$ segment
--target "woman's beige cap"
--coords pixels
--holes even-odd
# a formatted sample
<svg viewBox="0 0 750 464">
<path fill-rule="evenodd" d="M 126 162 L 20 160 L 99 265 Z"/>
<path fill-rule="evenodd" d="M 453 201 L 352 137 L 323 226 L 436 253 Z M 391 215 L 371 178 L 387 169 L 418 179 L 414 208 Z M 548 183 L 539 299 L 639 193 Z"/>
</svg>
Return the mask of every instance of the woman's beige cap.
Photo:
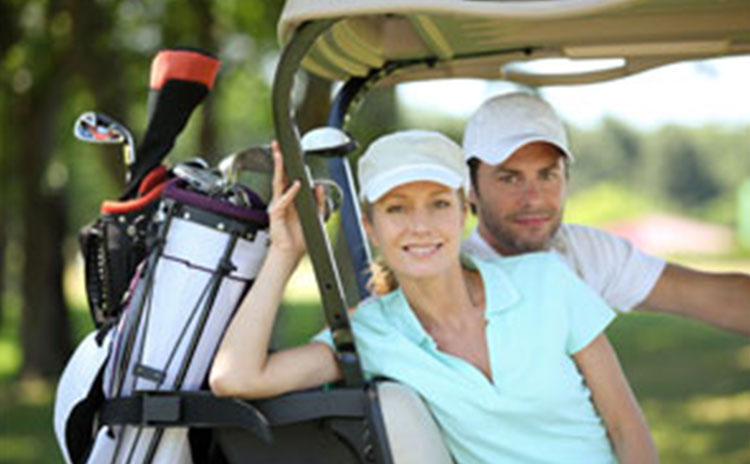
<svg viewBox="0 0 750 464">
<path fill-rule="evenodd" d="M 438 132 L 421 130 L 408 130 L 385 135 L 375 140 L 368 148 L 358 162 L 358 177 L 361 187 L 360 198 L 364 200 L 374 203 L 389 191 L 398 186 L 408 183 L 420 181 L 433 181 L 452 188 L 462 188 L 468 193 L 469 180 L 468 169 L 464 161 L 464 153 L 460 146 L 444 135 Z"/>
</svg>

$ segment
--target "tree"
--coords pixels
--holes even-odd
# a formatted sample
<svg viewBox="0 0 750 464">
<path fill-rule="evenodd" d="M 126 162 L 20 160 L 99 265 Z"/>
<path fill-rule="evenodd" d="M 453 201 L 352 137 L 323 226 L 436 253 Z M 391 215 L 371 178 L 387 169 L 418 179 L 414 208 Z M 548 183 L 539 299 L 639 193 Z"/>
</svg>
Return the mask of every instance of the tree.
<svg viewBox="0 0 750 464">
<path fill-rule="evenodd" d="M 67 77 L 70 73 L 71 43 L 70 39 L 71 13 L 69 5 L 40 2 L 26 2 L 17 13 L 27 19 L 23 31 L 23 44 L 17 43 L 12 46 L 24 49 L 15 72 L 25 80 L 16 86 L 16 94 L 10 107 L 14 116 L 8 123 L 16 141 L 12 158 L 24 162 L 14 164 L 20 179 L 20 209 L 23 218 L 22 235 L 24 258 L 22 277 L 23 305 L 21 323 L 21 340 L 23 355 L 22 374 L 27 375 L 49 377 L 56 375 L 62 367 L 70 346 L 67 315 L 62 289 L 63 256 L 61 244 L 65 234 L 66 207 L 62 190 L 51 181 L 50 162 L 55 151 L 57 139 L 57 117 L 61 110 Z"/>
<path fill-rule="evenodd" d="M 709 200 L 720 192 L 720 187 L 710 168 L 693 143 L 685 135 L 670 131 L 665 134 L 663 170 L 664 188 L 666 194 L 684 207 L 696 206 Z"/>
<path fill-rule="evenodd" d="M 8 161 L 9 157 L 5 144 L 10 142 L 10 134 L 7 128 L 8 115 L 7 108 L 7 103 L 10 99 L 10 86 L 5 83 L 0 88 L 0 136 L 4 142 L 0 151 L 0 327 L 2 327 L 4 319 L 4 307 L 3 303 L 5 291 L 6 270 L 5 265 L 5 258 L 8 241 L 8 223 L 9 216 L 8 211 L 10 204 L 8 200 L 10 191 L 8 171 L 9 165 Z M 0 42 L 0 56 L 5 56 L 10 46 L 16 40 L 17 30 L 12 19 L 12 10 L 8 4 L 1 2 L 0 7 Z"/>
</svg>

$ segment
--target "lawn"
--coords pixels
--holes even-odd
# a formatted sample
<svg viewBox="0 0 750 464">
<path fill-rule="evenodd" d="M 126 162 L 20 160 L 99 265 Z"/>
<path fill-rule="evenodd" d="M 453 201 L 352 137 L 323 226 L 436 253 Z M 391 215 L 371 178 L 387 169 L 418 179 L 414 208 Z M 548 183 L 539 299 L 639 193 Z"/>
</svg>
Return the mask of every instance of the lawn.
<svg viewBox="0 0 750 464">
<path fill-rule="evenodd" d="M 682 319 L 647 313 L 636 313 L 618 318 L 607 331 L 651 426 L 663 463 L 668 464 L 745 464 L 750 462 L 750 340 Z M 39 382 L 18 383 L 11 375 L 18 363 L 18 352 L 14 344 L 13 317 L 9 317 L 0 333 L 0 463 L 57 463 L 62 461 L 58 453 L 52 430 L 51 402 L 54 394 L 52 386 Z M 284 309 L 280 315 L 275 344 L 280 347 L 307 339 L 321 323 L 320 311 L 309 289 L 289 293 Z M 89 327 L 86 312 L 73 311 L 79 337 Z M 309 277 L 302 275 L 297 288 L 308 288 Z"/>
</svg>

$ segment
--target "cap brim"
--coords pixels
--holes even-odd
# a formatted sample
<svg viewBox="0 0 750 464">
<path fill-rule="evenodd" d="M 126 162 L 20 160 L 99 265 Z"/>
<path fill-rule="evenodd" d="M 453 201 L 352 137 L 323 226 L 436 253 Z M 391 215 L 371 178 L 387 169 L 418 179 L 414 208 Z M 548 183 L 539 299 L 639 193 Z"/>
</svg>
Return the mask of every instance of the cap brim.
<svg viewBox="0 0 750 464">
<path fill-rule="evenodd" d="M 413 182 L 425 181 L 434 182 L 456 189 L 463 186 L 462 178 L 451 170 L 435 165 L 424 164 L 406 166 L 383 173 L 370 181 L 369 186 L 363 189 L 361 193 L 361 199 L 373 203 L 379 200 L 383 196 L 391 190 L 401 185 Z"/>
<path fill-rule="evenodd" d="M 571 162 L 575 161 L 572 153 L 561 143 L 543 135 L 533 134 L 518 137 L 507 144 L 507 148 L 501 151 L 485 150 L 479 150 L 479 153 L 474 152 L 470 154 L 468 152 L 465 160 L 478 159 L 483 162 L 492 165 L 497 165 L 503 163 L 515 153 L 520 148 L 528 144 L 536 142 L 544 142 L 552 145 L 559 149 L 568 159 Z"/>
</svg>

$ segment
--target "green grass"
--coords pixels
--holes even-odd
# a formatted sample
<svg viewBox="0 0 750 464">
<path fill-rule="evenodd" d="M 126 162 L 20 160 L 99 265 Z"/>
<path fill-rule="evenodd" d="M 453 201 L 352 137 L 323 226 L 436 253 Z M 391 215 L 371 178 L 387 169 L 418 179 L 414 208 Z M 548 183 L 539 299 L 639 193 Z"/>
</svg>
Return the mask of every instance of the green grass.
<svg viewBox="0 0 750 464">
<path fill-rule="evenodd" d="M 665 464 L 702 464 L 707 463 L 738 464 L 750 462 L 750 340 L 689 321 L 663 315 L 636 313 L 618 318 L 608 333 L 646 415 Z M 8 367 L 18 366 L 16 361 L 8 363 L 5 356 L 18 358 L 11 318 L 0 332 L 0 464 L 61 463 L 52 430 L 52 412 L 53 386 L 40 382 L 17 382 Z M 279 316 L 273 345 L 280 347 L 303 342 L 316 332 L 322 323 L 319 305 L 316 301 L 296 295 L 288 300 Z M 90 326 L 85 311 L 73 311 L 74 320 L 79 338 Z"/>
<path fill-rule="evenodd" d="M 750 342 L 747 338 L 721 331 L 690 321 L 659 314 L 635 313 L 617 319 L 607 332 L 620 358 L 622 365 L 649 422 L 663 462 L 676 464 L 707 463 L 739 464 L 750 462 Z"/>
</svg>

